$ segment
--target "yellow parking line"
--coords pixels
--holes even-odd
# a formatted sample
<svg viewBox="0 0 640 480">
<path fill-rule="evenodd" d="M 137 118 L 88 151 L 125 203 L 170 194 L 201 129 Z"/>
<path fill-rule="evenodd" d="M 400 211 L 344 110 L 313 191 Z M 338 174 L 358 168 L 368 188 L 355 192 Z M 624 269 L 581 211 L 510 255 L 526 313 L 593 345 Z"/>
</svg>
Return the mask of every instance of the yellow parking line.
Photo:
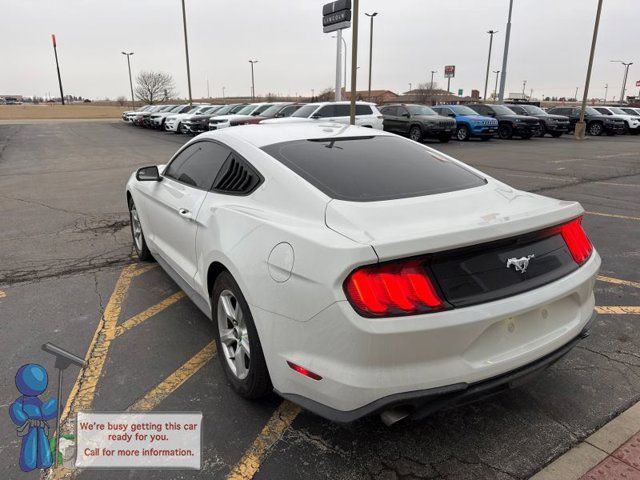
<svg viewBox="0 0 640 480">
<path fill-rule="evenodd" d="M 292 423 L 301 411 L 300 407 L 286 400 L 284 400 L 276 410 L 253 443 L 246 452 L 227 477 L 227 480 L 251 480 L 259 469 L 266 452 L 270 448 L 281 438 L 283 433 Z"/>
<path fill-rule="evenodd" d="M 136 401 L 126 411 L 136 411 L 134 412 L 149 411 L 153 409 L 167 397 L 177 389 L 187 380 L 200 370 L 207 362 L 213 358 L 216 352 L 216 346 L 214 340 L 205 347 L 155 387 Z"/>
<path fill-rule="evenodd" d="M 86 357 L 87 365 L 80 372 L 69 396 L 59 420 L 62 424 L 69 415 L 82 410 L 87 410 L 91 407 L 95 394 L 96 386 L 105 363 L 111 341 L 114 337 L 117 320 L 120 314 L 123 301 L 128 291 L 137 268 L 137 264 L 132 264 L 123 269 L 105 309 L 88 349 Z"/>
<path fill-rule="evenodd" d="M 600 281 L 613 284 L 617 284 L 636 288 L 640 288 L 640 282 L 637 282 L 619 279 L 600 275 L 595 278 L 599 281 Z"/>
<path fill-rule="evenodd" d="M 602 314 L 612 314 L 616 315 L 620 314 L 624 315 L 628 314 L 635 315 L 640 315 L 640 306 L 596 306 L 595 309 L 597 313 Z"/>
<path fill-rule="evenodd" d="M 158 263 L 151 263 L 153 264 L 148 264 L 141 267 L 134 272 L 134 277 L 136 277 L 141 275 L 149 271 L 158 267 Z"/>
<path fill-rule="evenodd" d="M 157 314 L 186 296 L 183 291 L 179 291 L 161 301 L 138 314 L 128 319 L 118 326 L 117 327 L 115 333 L 115 337 L 117 337 L 134 327 L 145 321 L 151 317 Z"/>
<path fill-rule="evenodd" d="M 0 290 L 0 299 L 5 298 L 6 296 L 6 292 L 2 290 Z"/>
<path fill-rule="evenodd" d="M 632 220 L 640 221 L 640 217 L 629 216 L 614 214 L 610 214 L 598 212 L 587 211 L 584 213 L 591 215 L 601 216 L 614 218 Z"/>
</svg>

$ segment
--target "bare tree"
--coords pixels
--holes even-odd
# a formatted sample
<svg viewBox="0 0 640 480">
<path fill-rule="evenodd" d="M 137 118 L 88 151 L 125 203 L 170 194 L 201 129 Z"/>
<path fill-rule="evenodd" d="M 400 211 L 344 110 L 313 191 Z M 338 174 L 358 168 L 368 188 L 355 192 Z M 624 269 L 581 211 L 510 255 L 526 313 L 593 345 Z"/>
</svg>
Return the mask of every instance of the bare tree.
<svg viewBox="0 0 640 480">
<path fill-rule="evenodd" d="M 122 96 L 119 96 L 116 100 L 119 106 L 124 106 L 126 102 L 126 97 Z"/>
<path fill-rule="evenodd" d="M 136 80 L 135 95 L 138 99 L 147 104 L 153 104 L 159 101 L 163 101 L 173 97 L 175 94 L 175 85 L 172 76 L 166 73 L 160 72 L 143 71 L 137 75 Z"/>
</svg>

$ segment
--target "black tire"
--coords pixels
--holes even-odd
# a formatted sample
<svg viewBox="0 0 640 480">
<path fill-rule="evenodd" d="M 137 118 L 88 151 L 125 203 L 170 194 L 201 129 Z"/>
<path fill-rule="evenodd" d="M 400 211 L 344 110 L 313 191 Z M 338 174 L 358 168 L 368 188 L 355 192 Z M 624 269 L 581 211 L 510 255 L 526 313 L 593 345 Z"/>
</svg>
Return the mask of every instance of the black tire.
<svg viewBox="0 0 640 480">
<path fill-rule="evenodd" d="M 498 132 L 498 136 L 502 139 L 512 139 L 513 137 L 513 129 L 511 125 L 507 124 L 504 124 L 499 126 Z"/>
<path fill-rule="evenodd" d="M 449 134 L 445 134 L 447 135 L 442 135 L 438 137 L 438 139 L 440 143 L 447 143 L 450 141 L 451 137 Z"/>
<path fill-rule="evenodd" d="M 180 130 L 182 129 L 182 125 L 181 123 L 177 123 L 179 124 L 177 125 L 175 133 L 178 134 L 184 133 Z"/>
<path fill-rule="evenodd" d="M 553 138 L 558 138 L 562 136 L 563 134 L 563 132 L 552 132 L 550 133 Z"/>
<path fill-rule="evenodd" d="M 255 324 L 248 305 L 237 283 L 231 274 L 225 271 L 218 276 L 213 287 L 211 296 L 212 316 L 214 323 L 215 338 L 218 358 L 232 389 L 241 397 L 249 399 L 261 398 L 270 393 L 273 389 L 268 370 Z M 250 361 L 246 377 L 239 379 L 231 369 L 228 363 L 220 336 L 220 331 L 218 321 L 218 303 L 223 292 L 231 292 L 241 308 L 248 335 L 250 354 Z"/>
<path fill-rule="evenodd" d="M 147 245 L 142 229 L 133 199 L 129 199 L 128 205 L 129 209 L 130 223 L 132 237 L 132 241 L 136 254 L 140 261 L 154 261 L 153 257 Z M 136 216 L 139 227 L 139 241 L 136 241 L 136 233 L 134 230 L 134 218 Z"/>
<path fill-rule="evenodd" d="M 460 141 L 465 141 L 469 140 L 470 136 L 470 133 L 469 128 L 465 125 L 459 125 L 456 132 L 456 139 Z"/>
<path fill-rule="evenodd" d="M 623 133 L 624 134 L 630 134 L 630 127 L 628 123 L 626 121 L 625 123 Z"/>
<path fill-rule="evenodd" d="M 602 123 L 598 122 L 593 122 L 587 126 L 587 133 L 592 136 L 598 136 L 602 135 L 603 131 L 604 131 Z"/>
<path fill-rule="evenodd" d="M 410 127 L 409 134 L 409 138 L 413 140 L 418 142 L 422 142 L 423 140 L 423 135 L 422 128 L 418 125 L 414 125 Z"/>
<path fill-rule="evenodd" d="M 540 126 L 540 132 L 538 135 L 538 137 L 542 138 L 545 137 L 545 136 L 547 132 L 546 125 L 543 123 L 541 123 Z"/>
</svg>

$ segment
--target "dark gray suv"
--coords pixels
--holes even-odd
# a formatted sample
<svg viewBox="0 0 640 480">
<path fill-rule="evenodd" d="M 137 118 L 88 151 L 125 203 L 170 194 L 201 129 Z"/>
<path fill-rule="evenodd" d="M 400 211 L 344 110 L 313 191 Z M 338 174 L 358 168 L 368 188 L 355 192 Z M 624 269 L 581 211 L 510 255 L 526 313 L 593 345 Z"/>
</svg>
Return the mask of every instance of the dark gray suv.
<svg viewBox="0 0 640 480">
<path fill-rule="evenodd" d="M 440 115 L 430 108 L 424 105 L 408 104 L 392 104 L 380 108 L 383 118 L 384 130 L 391 132 L 409 136 L 412 140 L 420 142 L 426 139 L 436 139 L 443 143 L 448 142 L 451 138 L 452 134 L 456 131 L 456 123 L 455 119 Z"/>
</svg>

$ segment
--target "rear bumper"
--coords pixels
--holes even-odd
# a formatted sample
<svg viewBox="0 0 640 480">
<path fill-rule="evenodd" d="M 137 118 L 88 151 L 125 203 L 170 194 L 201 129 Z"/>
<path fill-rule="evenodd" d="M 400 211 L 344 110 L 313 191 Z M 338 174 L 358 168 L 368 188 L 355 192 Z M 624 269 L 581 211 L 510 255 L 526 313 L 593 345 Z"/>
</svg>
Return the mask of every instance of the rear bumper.
<svg viewBox="0 0 640 480">
<path fill-rule="evenodd" d="M 508 377 L 529 365 L 536 365 L 580 336 L 592 317 L 595 304 L 593 288 L 601 260 L 595 250 L 590 259 L 578 269 L 562 278 L 532 290 L 497 300 L 472 306 L 428 314 L 390 318 L 365 318 L 358 315 L 347 301 L 338 301 L 306 321 L 299 321 L 252 307 L 253 315 L 263 340 L 263 348 L 274 387 L 278 393 L 327 418 L 339 421 L 350 421 L 417 397 L 416 408 L 430 402 L 434 395 L 455 394 L 456 402 L 479 390 L 478 385 L 513 384 L 516 377 Z M 321 376 L 322 380 L 316 381 L 299 374 L 287 366 L 288 360 Z"/>
<path fill-rule="evenodd" d="M 281 396 L 320 416 L 339 423 L 349 423 L 366 416 L 378 414 L 387 411 L 395 411 L 401 416 L 413 420 L 418 420 L 426 417 L 440 410 L 471 402 L 477 401 L 510 389 L 516 388 L 531 380 L 563 357 L 583 339 L 589 336 L 591 325 L 597 315 L 594 311 L 588 323 L 580 334 L 558 349 L 535 361 L 507 373 L 485 380 L 474 383 L 460 383 L 423 390 L 389 395 L 359 408 L 349 411 L 343 411 L 332 408 L 302 396 L 294 394 L 286 394 L 276 391 Z"/>
</svg>

